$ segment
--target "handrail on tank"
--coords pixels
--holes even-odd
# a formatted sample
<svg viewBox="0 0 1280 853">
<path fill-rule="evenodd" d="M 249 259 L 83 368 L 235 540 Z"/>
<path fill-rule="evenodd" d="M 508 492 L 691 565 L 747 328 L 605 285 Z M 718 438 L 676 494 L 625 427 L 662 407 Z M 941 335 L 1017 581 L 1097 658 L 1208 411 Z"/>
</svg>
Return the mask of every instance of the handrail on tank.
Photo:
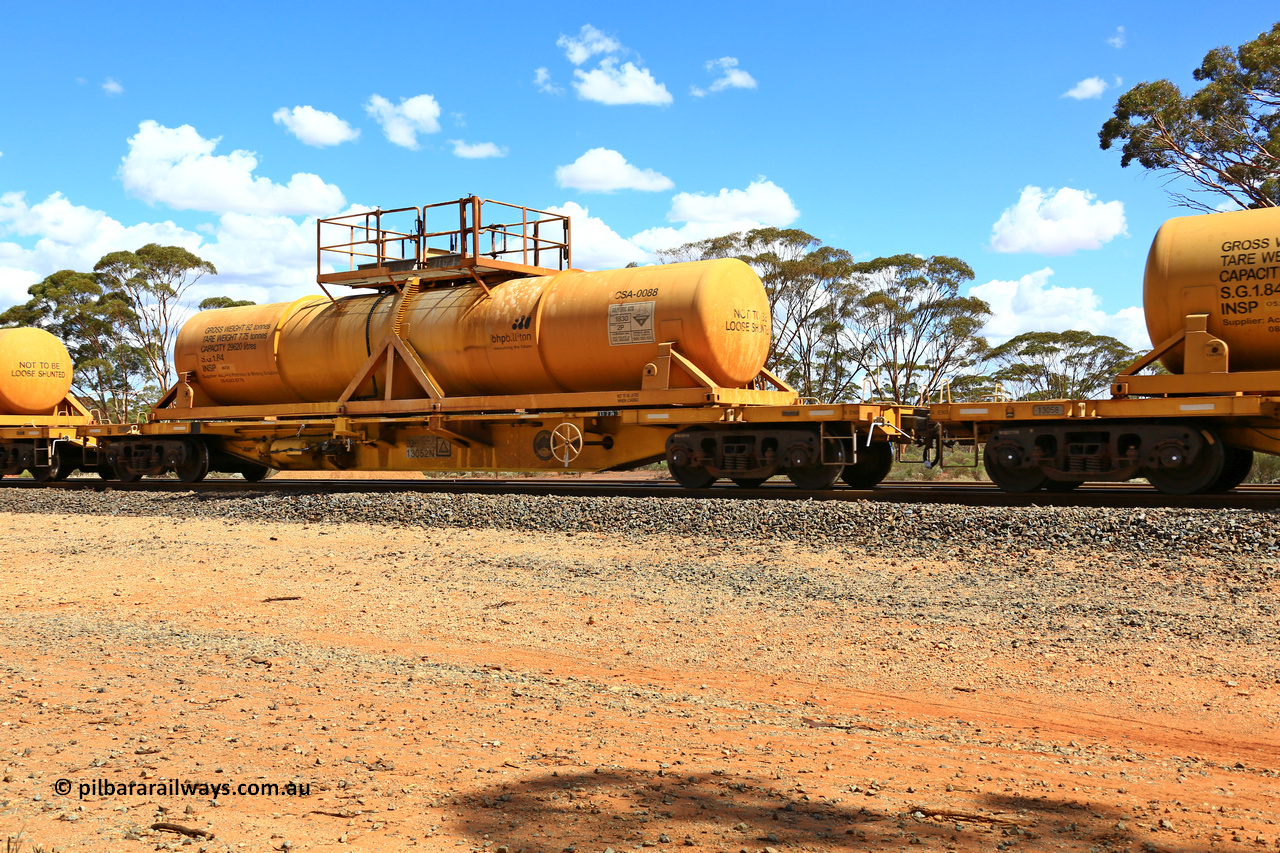
<svg viewBox="0 0 1280 853">
<path fill-rule="evenodd" d="M 543 256 L 549 254 L 557 261 L 555 269 L 568 269 L 571 265 L 569 216 L 473 196 L 453 201 L 423 205 L 421 239 L 425 257 L 429 254 L 457 254 L 460 260 L 482 257 L 511 261 L 519 254 L 519 263 L 526 266 L 544 267 Z M 427 230 L 429 216 L 432 211 L 457 205 L 457 229 Z M 504 209 L 500 213 L 519 211 L 519 220 L 510 222 L 485 222 L 485 204 Z M 449 237 L 448 251 L 439 251 L 427 242 L 440 237 Z M 563 239 L 558 240 L 542 234 L 548 228 L 563 235 Z M 489 246 L 486 251 L 482 240 L 487 234 Z"/>
<path fill-rule="evenodd" d="M 387 210 L 380 209 L 317 220 L 317 273 L 322 272 L 327 253 L 331 255 L 345 256 L 348 271 L 357 269 L 360 264 L 357 259 L 368 258 L 370 266 L 385 267 L 389 261 L 419 261 L 421 257 L 421 210 L 415 207 Z M 414 213 L 413 231 L 399 231 L 386 226 L 383 219 L 399 220 L 401 214 Z M 326 232 L 345 230 L 346 241 L 326 243 Z M 393 256 L 391 246 L 398 250 Z M 412 252 L 405 251 L 412 246 Z"/>
<path fill-rule="evenodd" d="M 425 267 L 460 266 L 485 258 L 541 268 L 547 268 L 568 269 L 571 265 L 569 216 L 473 196 L 452 201 L 390 210 L 379 209 L 317 220 L 317 276 L 324 275 L 326 262 L 338 272 L 372 268 L 421 269 Z M 447 227 L 431 231 L 427 218 L 437 219 L 441 209 L 457 208 L 456 216 L 448 213 Z M 483 222 L 483 205 L 494 205 L 503 219 L 512 221 Z M 508 214 L 518 211 L 518 218 Z"/>
</svg>

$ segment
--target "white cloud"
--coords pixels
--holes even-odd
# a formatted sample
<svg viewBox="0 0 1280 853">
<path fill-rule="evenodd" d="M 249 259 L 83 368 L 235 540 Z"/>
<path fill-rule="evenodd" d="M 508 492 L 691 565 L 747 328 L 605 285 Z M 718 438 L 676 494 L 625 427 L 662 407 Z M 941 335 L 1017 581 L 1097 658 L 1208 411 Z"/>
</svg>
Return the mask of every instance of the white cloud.
<svg viewBox="0 0 1280 853">
<path fill-rule="evenodd" d="M 573 85 L 580 98 L 608 105 L 638 104 L 647 105 L 668 105 L 674 100 L 664 84 L 658 83 L 647 68 L 640 68 L 631 62 L 626 62 L 619 68 L 615 59 L 606 57 L 596 69 L 585 72 L 580 69 L 574 69 L 575 81 Z"/>
<path fill-rule="evenodd" d="M 565 52 L 566 58 L 575 65 L 580 65 L 594 55 L 618 53 L 626 51 L 620 43 L 589 24 L 585 24 L 576 37 L 561 35 L 555 44 Z"/>
<path fill-rule="evenodd" d="M 334 146 L 358 138 L 360 131 L 351 127 L 346 121 L 331 113 L 318 110 L 308 105 L 302 105 L 291 109 L 282 107 L 273 113 L 275 123 L 284 125 L 295 137 L 305 144 L 316 147 Z"/>
<path fill-rule="evenodd" d="M 99 211 L 72 203 L 58 192 L 35 204 L 28 204 L 20 191 L 0 195 L 0 233 L 36 239 L 28 246 L 0 239 L 0 309 L 28 300 L 27 288 L 60 269 L 90 270 L 102 256 L 112 251 L 134 250 L 148 243 L 184 246 L 215 265 L 220 274 L 203 278 L 192 293 L 195 302 L 212 295 L 225 295 L 262 302 L 291 300 L 307 293 L 315 293 L 315 219 L 228 211 L 211 224 L 190 231 L 168 221 L 156 223 L 144 222 L 128 226 Z M 339 212 L 355 212 L 353 207 Z"/>
<path fill-rule="evenodd" d="M 380 124 L 387 139 L 396 145 L 415 150 L 419 148 L 417 137 L 418 133 L 429 134 L 440 131 L 439 117 L 442 109 L 433 97 L 425 94 L 402 100 L 397 106 L 379 95 L 373 94 L 365 106 L 366 112 Z"/>
<path fill-rule="evenodd" d="M 720 71 L 722 75 L 710 84 L 709 92 L 718 92 L 728 88 L 756 89 L 757 81 L 748 73 L 738 67 L 738 60 L 733 57 L 724 57 L 720 59 L 708 61 L 705 66 L 710 72 Z M 693 86 L 690 93 L 697 97 L 704 97 L 709 91 Z"/>
<path fill-rule="evenodd" d="M 43 279 L 43 275 L 39 277 L 27 270 L 10 267 L 0 266 L 0 306 L 6 309 L 13 305 L 24 303 L 29 300 L 28 288 Z M 0 243 L 0 252 L 6 244 Z"/>
<path fill-rule="evenodd" d="M 717 195 L 679 193 L 673 199 L 671 211 L 668 218 L 674 221 L 705 222 L 744 219 L 755 219 L 770 225 L 788 225 L 800 216 L 786 191 L 769 181 L 761 178 L 753 182 L 744 190 L 722 188 Z"/>
<path fill-rule="evenodd" d="M 100 86 L 108 96 L 118 96 L 124 92 L 123 86 L 118 82 L 112 78 L 108 77 Z"/>
<path fill-rule="evenodd" d="M 9 304 L 26 301 L 26 288 L 60 269 L 89 270 L 108 252 L 126 249 L 132 250 L 153 242 L 169 245 L 180 245 L 193 250 L 202 242 L 200 236 L 169 221 L 126 226 L 102 212 L 71 203 L 62 193 L 54 193 L 36 204 L 29 204 L 22 192 L 10 192 L 0 195 L 0 233 L 36 239 L 28 248 L 13 242 L 0 242 L 0 299 L 10 300 Z"/>
<path fill-rule="evenodd" d="M 1083 80 L 1059 97 L 1067 97 L 1079 100 L 1099 98 L 1110 87 L 1102 78 L 1094 76 Z"/>
<path fill-rule="evenodd" d="M 216 280 L 208 282 L 211 291 L 204 296 L 224 293 L 260 302 L 290 299 L 309 293 L 318 292 L 315 282 L 316 247 L 316 227 L 314 218 L 298 220 L 284 216 L 226 213 L 220 219 L 215 230 L 216 240 L 201 247 L 198 254 L 215 265 L 219 272 Z"/>
<path fill-rule="evenodd" d="M 1133 306 L 1108 314 L 1099 307 L 1101 300 L 1091 288 L 1063 287 L 1049 284 L 1049 279 L 1055 272 L 1047 267 L 1012 281 L 993 280 L 970 288 L 969 295 L 980 298 L 990 304 L 993 313 L 982 333 L 997 345 L 1019 334 L 1031 331 L 1061 331 L 1080 329 L 1115 337 L 1135 349 L 1147 349 L 1150 344 L 1142 308 Z"/>
<path fill-rule="evenodd" d="M 589 192 L 610 192 L 622 189 L 630 189 L 644 191 L 660 191 L 672 188 L 674 184 L 670 179 L 652 169 L 641 169 L 631 164 L 617 151 L 605 148 L 592 148 L 569 165 L 556 167 L 556 177 L 558 186 Z"/>
<path fill-rule="evenodd" d="M 632 236 L 632 242 L 649 251 L 656 251 L 711 237 L 768 226 L 779 227 L 789 225 L 798 218 L 799 213 L 786 191 L 762 177 L 753 182 L 744 190 L 722 188 L 717 195 L 680 193 L 673 197 L 667 220 L 686 223 L 678 228 L 666 227 L 651 228 Z"/>
<path fill-rule="evenodd" d="M 621 268 L 632 262 L 646 263 L 651 260 L 648 254 L 632 242 L 620 236 L 599 218 L 590 216 L 588 209 L 573 202 L 568 202 L 562 206 L 548 208 L 549 212 L 572 217 L 572 263 L 575 268 L 590 270 Z"/>
<path fill-rule="evenodd" d="M 535 70 L 534 85 L 541 91 L 548 94 L 562 94 L 564 90 L 552 83 L 550 71 L 545 67 L 540 67 Z"/>
<path fill-rule="evenodd" d="M 205 139 L 189 125 L 169 129 L 149 119 L 140 125 L 138 133 L 128 140 L 129 152 L 122 160 L 119 173 L 127 192 L 148 202 L 159 202 L 175 209 L 270 214 L 331 214 L 343 206 L 344 198 L 339 188 L 310 173 L 295 173 L 286 186 L 253 174 L 258 162 L 253 152 L 236 150 L 227 155 L 213 154 L 221 138 Z"/>
<path fill-rule="evenodd" d="M 1117 49 L 1123 48 L 1125 44 L 1126 39 L 1124 26 L 1118 26 L 1115 35 L 1107 39 L 1107 44 Z"/>
<path fill-rule="evenodd" d="M 672 102 L 672 96 L 663 84 L 657 82 L 649 69 L 628 61 L 619 66 L 619 57 L 631 53 L 617 40 L 588 24 L 583 26 L 577 36 L 561 35 L 556 44 L 565 52 L 566 58 L 577 67 L 598 54 L 602 57 L 597 67 L 588 71 L 575 67 L 573 86 L 581 99 L 609 105 L 637 104 L 652 105 L 664 105 Z M 545 68 L 535 69 L 534 83 L 544 92 L 557 93 L 561 91 L 551 83 L 550 72 Z"/>
<path fill-rule="evenodd" d="M 506 147 L 500 147 L 493 142 L 468 143 L 463 140 L 448 140 L 453 146 L 453 152 L 455 156 L 466 159 L 479 159 L 499 157 L 504 157 L 508 153 Z"/>
<path fill-rule="evenodd" d="M 1092 193 L 1065 187 L 1047 194 L 1039 187 L 1027 186 L 1022 191 L 1018 202 L 1004 211 L 993 227 L 991 238 L 992 250 L 1003 253 L 1037 253 L 1049 255 L 1071 254 L 1080 249 L 1096 249 L 1118 236 L 1127 234 L 1123 201 L 1099 202 Z"/>
</svg>

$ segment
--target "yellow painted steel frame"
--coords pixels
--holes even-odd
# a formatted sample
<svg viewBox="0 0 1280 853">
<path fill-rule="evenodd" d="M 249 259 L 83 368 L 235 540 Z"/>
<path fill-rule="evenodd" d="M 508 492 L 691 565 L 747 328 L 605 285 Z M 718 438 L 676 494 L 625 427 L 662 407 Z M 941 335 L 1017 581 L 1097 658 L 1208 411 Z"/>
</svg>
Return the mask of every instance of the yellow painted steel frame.
<svg viewBox="0 0 1280 853">
<path fill-rule="evenodd" d="M 379 415 L 272 416 L 238 411 L 260 407 L 224 408 L 215 419 L 190 420 L 190 410 L 162 410 L 161 415 L 180 414 L 183 420 L 160 420 L 142 424 L 103 424 L 84 427 L 85 435 L 104 441 L 200 435 L 216 450 L 253 463 L 283 470 L 324 470 L 593 472 L 634 468 L 663 458 L 668 435 L 691 425 L 820 425 L 831 434 L 872 435 L 875 440 L 908 441 L 915 426 L 916 408 L 886 404 L 788 405 L 721 404 L 714 405 L 506 412 Z M 780 392 L 744 392 L 772 396 Z"/>
<path fill-rule="evenodd" d="M 26 414 L 0 414 L 0 442 L 40 439 L 52 439 L 67 440 L 79 443 L 87 438 L 81 429 L 96 422 L 95 417 L 73 395 L 69 395 L 45 414 L 36 415 Z"/>
</svg>

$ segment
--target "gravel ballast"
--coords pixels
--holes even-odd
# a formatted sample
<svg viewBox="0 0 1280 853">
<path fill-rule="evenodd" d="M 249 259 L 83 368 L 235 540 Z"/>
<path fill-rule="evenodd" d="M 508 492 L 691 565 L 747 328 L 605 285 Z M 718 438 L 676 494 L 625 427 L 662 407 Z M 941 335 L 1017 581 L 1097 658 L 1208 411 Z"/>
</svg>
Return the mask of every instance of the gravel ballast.
<svg viewBox="0 0 1280 853">
<path fill-rule="evenodd" d="M 1077 551 L 1132 557 L 1175 559 L 1206 557 L 1229 561 L 1280 558 L 1275 512 L 1232 509 L 1133 509 L 1066 507 L 990 508 L 934 504 L 920 505 L 873 502 L 786 502 L 718 499 L 349 493 L 325 495 L 233 495 L 28 491 L 0 492 L 0 512 L 215 518 L 262 522 L 358 523 L 551 532 L 584 532 L 697 539 L 770 541 L 856 548 L 878 553 L 890 551 L 912 557 L 983 561 L 991 554 L 1025 555 Z"/>
</svg>

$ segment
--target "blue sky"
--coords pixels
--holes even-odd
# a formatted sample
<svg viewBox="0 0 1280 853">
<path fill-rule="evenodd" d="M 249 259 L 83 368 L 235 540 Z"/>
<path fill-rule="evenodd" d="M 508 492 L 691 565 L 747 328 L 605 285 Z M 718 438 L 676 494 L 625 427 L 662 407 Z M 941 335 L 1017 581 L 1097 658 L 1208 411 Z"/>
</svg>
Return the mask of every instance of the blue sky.
<svg viewBox="0 0 1280 853">
<path fill-rule="evenodd" d="M 577 266 L 605 268 L 648 259 L 656 247 L 760 224 L 801 228 L 862 258 L 907 252 L 959 256 L 975 268 L 974 290 L 997 309 L 987 332 L 996 340 L 1030 329 L 1089 328 L 1142 346 L 1141 275 L 1149 241 L 1163 220 L 1188 213 L 1168 200 L 1164 178 L 1119 166 L 1119 153 L 1098 149 L 1097 132 L 1121 92 L 1140 81 L 1167 77 L 1186 87 L 1206 50 L 1249 40 L 1280 19 L 1275 3 L 985 4 L 795 4 L 731 3 L 406 5 L 362 8 L 348 3 L 230 4 L 174 16 L 174 4 L 62 4 L 56 16 L 34 4 L 5 4 L 6 44 L 0 67 L 0 308 L 24 299 L 27 286 L 59 268 L 88 268 L 104 253 L 155 241 L 186 245 L 216 264 L 221 274 L 202 283 L 202 291 L 275 302 L 314 290 L 314 218 L 357 208 L 412 206 L 474 194 L 573 214 Z"/>
</svg>

